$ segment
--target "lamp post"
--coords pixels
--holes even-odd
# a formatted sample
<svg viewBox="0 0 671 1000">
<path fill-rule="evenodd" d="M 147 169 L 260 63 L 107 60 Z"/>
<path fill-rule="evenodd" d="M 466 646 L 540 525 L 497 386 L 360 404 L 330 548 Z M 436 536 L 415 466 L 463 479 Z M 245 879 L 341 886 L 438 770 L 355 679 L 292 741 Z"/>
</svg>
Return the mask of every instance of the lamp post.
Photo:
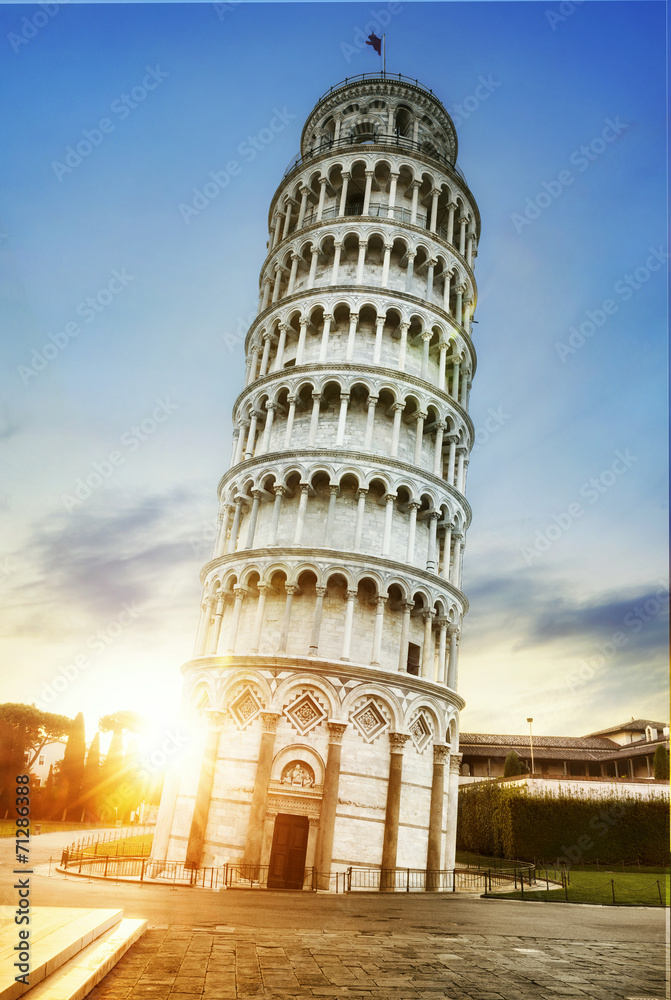
<svg viewBox="0 0 671 1000">
<path fill-rule="evenodd" d="M 533 717 L 527 718 L 529 724 L 530 734 L 531 765 L 531 775 L 533 778 L 534 770 L 534 757 L 533 748 L 532 729 Z"/>
</svg>

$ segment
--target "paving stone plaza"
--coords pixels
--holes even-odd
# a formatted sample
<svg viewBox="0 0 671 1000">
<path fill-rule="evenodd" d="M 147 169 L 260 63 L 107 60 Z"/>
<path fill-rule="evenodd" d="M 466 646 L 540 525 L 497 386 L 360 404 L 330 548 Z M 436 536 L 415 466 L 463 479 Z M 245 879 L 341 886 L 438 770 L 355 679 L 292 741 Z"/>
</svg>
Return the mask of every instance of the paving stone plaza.
<svg viewBox="0 0 671 1000">
<path fill-rule="evenodd" d="M 144 937 L 90 995 L 91 1000 L 124 1000 L 128 998 L 166 1000 L 202 997 L 206 1000 L 253 997 L 277 1000 L 310 1000 L 314 998 L 350 1000 L 539 1000 L 601 1000 L 663 998 L 666 994 L 659 945 L 587 942 L 495 935 L 350 931 L 302 931 L 264 930 L 236 933 L 231 930 L 194 931 L 176 928 L 149 930 Z"/>
</svg>

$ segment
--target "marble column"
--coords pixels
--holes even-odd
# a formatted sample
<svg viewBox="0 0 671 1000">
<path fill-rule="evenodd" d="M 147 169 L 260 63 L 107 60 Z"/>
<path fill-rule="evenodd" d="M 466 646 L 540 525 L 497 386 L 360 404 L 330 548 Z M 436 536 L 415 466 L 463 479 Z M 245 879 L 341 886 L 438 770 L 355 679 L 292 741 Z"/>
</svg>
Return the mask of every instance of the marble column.
<svg viewBox="0 0 671 1000">
<path fill-rule="evenodd" d="M 298 591 L 298 586 L 286 584 L 285 587 L 286 597 L 279 641 L 279 652 L 286 652 L 291 617 L 292 603 L 294 594 Z"/>
<path fill-rule="evenodd" d="M 395 886 L 395 871 L 397 863 L 398 837 L 402 783 L 402 772 L 404 747 L 410 735 L 390 731 L 389 735 L 390 745 L 390 757 L 381 866 L 381 878 L 380 887 L 381 891 L 393 891 Z"/>
<path fill-rule="evenodd" d="M 329 485 L 329 501 L 325 526 L 324 540 L 323 544 L 325 548 L 332 548 L 332 534 L 334 526 L 336 499 L 339 493 L 339 485 Z"/>
<path fill-rule="evenodd" d="M 414 603 L 410 601 L 406 601 L 401 604 L 403 611 L 401 634 L 399 646 L 399 659 L 398 670 L 404 673 L 407 669 L 410 619 L 411 613 L 414 608 Z"/>
<path fill-rule="evenodd" d="M 449 637 L 449 659 L 447 685 L 451 690 L 456 690 L 458 674 L 458 643 L 459 631 L 458 627 L 454 625 L 450 625 L 447 630 Z"/>
<path fill-rule="evenodd" d="M 411 566 L 414 564 L 415 542 L 417 513 L 421 505 L 416 501 L 411 501 L 406 508 L 409 512 L 409 516 L 407 537 L 406 558 L 406 563 Z"/>
<path fill-rule="evenodd" d="M 396 493 L 387 493 L 385 500 L 385 517 L 383 533 L 382 552 L 382 556 L 388 556 L 390 552 L 393 511 L 393 507 L 396 497 Z"/>
<path fill-rule="evenodd" d="M 421 677 L 428 680 L 433 679 L 435 655 L 435 644 L 433 636 L 433 619 L 436 613 L 432 610 L 428 610 L 423 613 L 424 628 L 424 635 L 422 648 L 421 671 Z"/>
<path fill-rule="evenodd" d="M 220 592 L 217 597 L 216 609 L 215 611 L 213 625 L 210 633 L 207 651 L 209 655 L 216 655 L 220 633 L 226 598 L 224 594 Z"/>
<path fill-rule="evenodd" d="M 256 610 L 252 643 L 250 651 L 253 655 L 259 653 L 260 646 L 263 622 L 266 598 L 267 593 L 271 586 L 260 582 L 257 586 L 259 594 Z"/>
<path fill-rule="evenodd" d="M 380 665 L 381 646 L 384 624 L 384 616 L 385 606 L 388 598 L 385 596 L 378 596 L 376 600 L 376 614 L 374 632 L 371 666 L 376 667 Z"/>
<path fill-rule="evenodd" d="M 282 498 L 286 495 L 287 491 L 285 487 L 281 485 L 275 485 L 273 489 L 275 496 L 271 521 L 270 530 L 269 544 L 274 546 L 277 542 L 277 538 L 282 502 Z"/>
<path fill-rule="evenodd" d="M 279 713 L 265 711 L 260 713 L 263 727 L 261 738 L 246 841 L 243 860 L 243 864 L 257 866 L 260 862 L 265 818 L 267 809 L 268 795 L 268 786 L 270 780 L 277 724 L 280 717 Z"/>
<path fill-rule="evenodd" d="M 220 733 L 223 717 L 218 713 L 210 712 L 208 716 L 208 727 L 195 800 L 184 865 L 187 869 L 198 870 L 201 866 L 213 786 Z"/>
<path fill-rule="evenodd" d="M 378 397 L 374 395 L 369 395 L 367 402 L 367 418 L 364 443 L 364 451 L 371 451 L 373 443 L 373 432 L 375 416 L 375 411 L 378 400 Z"/>
<path fill-rule="evenodd" d="M 177 762 L 173 760 L 167 770 L 162 792 L 160 804 L 153 837 L 151 852 L 151 860 L 158 863 L 165 862 L 167 858 L 175 808 L 180 784 L 180 774 Z"/>
<path fill-rule="evenodd" d="M 330 332 L 330 328 L 332 320 L 332 315 L 328 313 L 324 313 L 323 322 L 322 336 L 320 345 L 319 362 L 322 363 L 326 361 L 328 349 L 328 341 Z"/>
<path fill-rule="evenodd" d="M 322 586 L 316 586 L 316 597 L 309 651 L 309 655 L 314 656 L 318 654 L 320 632 L 323 609 L 323 602 L 326 591 L 326 587 Z"/>
<path fill-rule="evenodd" d="M 368 490 L 364 488 L 357 489 L 357 514 L 355 526 L 353 549 L 357 552 L 361 547 L 365 509 L 365 502 Z"/>
<path fill-rule="evenodd" d="M 329 889 L 335 823 L 338 800 L 342 739 L 348 724 L 329 720 L 328 724 L 329 742 L 315 854 L 316 881 L 317 889 Z"/>
<path fill-rule="evenodd" d="M 229 629 L 227 654 L 234 655 L 238 632 L 241 612 L 241 608 L 245 595 L 245 591 L 243 587 L 234 587 L 235 601 L 231 624 Z"/>
<path fill-rule="evenodd" d="M 446 684 L 447 680 L 446 676 L 447 626 L 448 626 L 447 619 L 441 617 L 436 620 L 439 628 L 439 647 L 437 667 L 434 679 L 436 683 Z"/>
<path fill-rule="evenodd" d="M 310 490 L 310 485 L 306 483 L 300 483 L 301 494 L 299 501 L 293 544 L 297 546 L 302 544 L 302 540 L 305 521 L 306 512 L 308 497 Z"/>
<path fill-rule="evenodd" d="M 357 590 L 347 590 L 346 599 L 346 605 L 343 635 L 342 653 L 339 660 L 345 661 L 349 661 L 352 632 L 354 606 L 357 596 Z"/>
<path fill-rule="evenodd" d="M 426 870 L 426 891 L 437 891 L 440 887 L 440 878 L 438 874 L 442 867 L 442 849 L 443 815 L 445 783 L 445 765 L 449 759 L 449 747 L 443 744 L 433 744 L 433 768 L 430 807 Z"/>
<path fill-rule="evenodd" d="M 456 840 L 458 805 L 459 773 L 462 755 L 457 753 L 450 753 L 449 764 L 446 847 L 445 868 L 453 871 L 455 867 L 456 853 Z"/>
</svg>

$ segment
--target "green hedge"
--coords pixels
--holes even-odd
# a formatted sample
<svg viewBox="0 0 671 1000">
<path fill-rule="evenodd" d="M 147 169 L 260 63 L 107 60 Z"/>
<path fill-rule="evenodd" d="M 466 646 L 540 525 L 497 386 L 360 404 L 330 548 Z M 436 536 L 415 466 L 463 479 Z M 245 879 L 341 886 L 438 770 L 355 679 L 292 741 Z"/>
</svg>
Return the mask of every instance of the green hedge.
<svg viewBox="0 0 671 1000">
<path fill-rule="evenodd" d="M 519 787 L 490 783 L 460 789 L 457 835 L 457 848 L 495 857 L 524 860 L 558 859 L 575 864 L 598 861 L 656 864 L 669 863 L 669 806 L 662 798 L 643 800 L 635 797 L 590 799 L 571 793 L 531 795 Z"/>
</svg>

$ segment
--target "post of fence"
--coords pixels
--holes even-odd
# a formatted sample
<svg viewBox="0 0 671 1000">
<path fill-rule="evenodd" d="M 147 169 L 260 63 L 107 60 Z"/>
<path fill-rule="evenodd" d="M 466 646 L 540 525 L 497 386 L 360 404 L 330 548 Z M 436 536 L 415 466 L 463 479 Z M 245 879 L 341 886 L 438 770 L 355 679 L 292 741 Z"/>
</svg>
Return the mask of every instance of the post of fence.
<svg viewBox="0 0 671 1000">
<path fill-rule="evenodd" d="M 658 891 L 660 903 L 660 905 L 664 905 L 662 898 L 661 888 L 660 884 L 660 880 L 656 880 Z"/>
<path fill-rule="evenodd" d="M 546 888 L 548 892 L 549 890 L 549 882 L 548 873 L 547 869 L 545 869 L 546 883 Z"/>
<path fill-rule="evenodd" d="M 351 891 L 351 883 L 352 867 L 350 866 L 347 871 L 348 881 L 348 892 Z"/>
<path fill-rule="evenodd" d="M 140 881 L 143 882 L 144 880 L 144 876 L 146 860 L 145 858 L 142 858 L 141 870 Z"/>
<path fill-rule="evenodd" d="M 565 898 L 565 899 L 568 903 L 568 877 L 566 873 L 565 872 L 562 876 L 562 880 L 564 884 Z"/>
<path fill-rule="evenodd" d="M 614 879 L 611 879 L 612 897 L 613 904 L 615 904 L 615 887 L 614 889 L 615 884 Z"/>
<path fill-rule="evenodd" d="M 104 876 L 102 877 L 107 877 L 108 868 L 109 860 L 109 855 L 105 855 L 105 861 Z"/>
<path fill-rule="evenodd" d="M 488 890 L 485 890 L 491 893 L 491 867 L 488 871 L 488 875 L 486 879 L 486 885 L 488 881 Z"/>
<path fill-rule="evenodd" d="M 524 899 L 524 881 L 523 874 L 524 873 L 520 872 L 520 880 L 521 894 L 521 898 Z"/>
<path fill-rule="evenodd" d="M 409 867 L 406 871 L 406 892 L 410 892 L 410 870 Z"/>
<path fill-rule="evenodd" d="M 514 872 L 514 876 L 515 888 L 517 891 L 517 867 L 515 866 Z"/>
</svg>

